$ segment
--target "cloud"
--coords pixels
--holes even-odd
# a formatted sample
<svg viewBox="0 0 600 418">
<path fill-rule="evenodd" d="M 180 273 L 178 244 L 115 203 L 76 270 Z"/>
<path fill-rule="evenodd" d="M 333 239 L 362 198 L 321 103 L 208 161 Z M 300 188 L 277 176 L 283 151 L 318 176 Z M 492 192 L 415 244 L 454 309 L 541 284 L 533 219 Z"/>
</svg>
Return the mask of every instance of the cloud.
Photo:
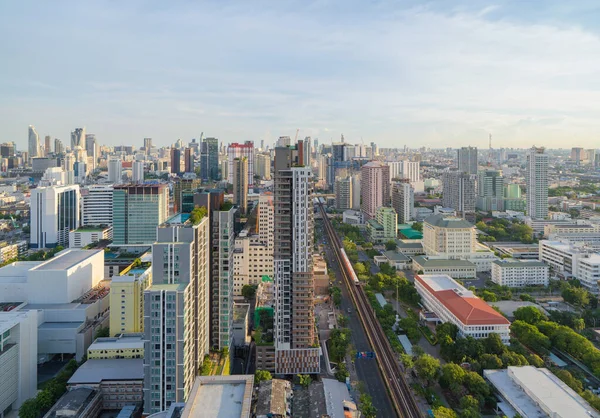
<svg viewBox="0 0 600 418">
<path fill-rule="evenodd" d="M 6 58 L 0 85 L 0 140 L 15 140 L 23 147 L 28 123 L 62 138 L 75 126 L 85 125 L 108 143 L 118 143 L 124 138 L 163 137 L 166 145 L 176 138 L 197 137 L 199 130 L 228 142 L 240 140 L 293 135 L 296 128 L 337 138 L 342 132 L 350 142 L 375 141 L 385 147 L 401 144 L 443 146 L 449 144 L 487 146 L 488 131 L 506 146 L 525 146 L 543 140 L 551 147 L 576 145 L 593 146 L 600 128 L 597 113 L 600 103 L 600 38 L 583 13 L 551 1 L 536 9 L 509 0 L 484 8 L 468 2 L 449 6 L 391 1 L 320 1 L 301 4 L 293 1 L 248 3 L 239 1 L 90 3 L 84 6 L 65 1 L 51 7 L 25 2 L 0 13 L 0 35 L 14 40 L 14 45 L 0 44 L 0 55 Z M 589 16 L 592 4 L 581 5 Z"/>
</svg>

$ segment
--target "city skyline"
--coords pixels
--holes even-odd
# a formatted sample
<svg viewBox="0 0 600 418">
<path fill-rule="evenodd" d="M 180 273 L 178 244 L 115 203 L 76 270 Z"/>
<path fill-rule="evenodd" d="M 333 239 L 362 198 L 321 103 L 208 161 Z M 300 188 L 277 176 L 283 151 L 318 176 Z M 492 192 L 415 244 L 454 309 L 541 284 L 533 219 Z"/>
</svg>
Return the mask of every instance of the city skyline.
<svg viewBox="0 0 600 418">
<path fill-rule="evenodd" d="M 359 2 L 268 3 L 250 5 L 233 1 L 225 3 L 130 3 L 126 4 L 78 3 L 43 4 L 22 2 L 1 5 L 0 32 L 13 43 L 0 46 L 5 62 L 0 89 L 0 142 L 15 141 L 19 149 L 26 149 L 25 126 L 35 125 L 41 138 L 48 134 L 69 144 L 69 135 L 76 127 L 85 126 L 104 144 L 142 143 L 144 137 L 152 137 L 158 146 L 199 137 L 201 131 L 227 142 L 256 141 L 271 144 L 280 134 L 310 136 L 324 143 L 338 140 L 343 133 L 349 143 L 376 142 L 383 148 L 417 144 L 434 148 L 472 146 L 486 149 L 489 132 L 496 148 L 543 142 L 549 148 L 575 144 L 589 149 L 599 128 L 594 105 L 598 98 L 595 77 L 600 63 L 594 58 L 600 47 L 597 23 L 599 14 L 593 3 L 564 4 L 554 0 L 533 6 L 504 0 L 486 8 L 469 2 L 448 5 L 407 3 L 401 6 L 389 0 L 367 5 Z M 85 66 L 67 65 L 78 55 Z M 33 58 L 48 65 L 31 65 Z"/>
</svg>

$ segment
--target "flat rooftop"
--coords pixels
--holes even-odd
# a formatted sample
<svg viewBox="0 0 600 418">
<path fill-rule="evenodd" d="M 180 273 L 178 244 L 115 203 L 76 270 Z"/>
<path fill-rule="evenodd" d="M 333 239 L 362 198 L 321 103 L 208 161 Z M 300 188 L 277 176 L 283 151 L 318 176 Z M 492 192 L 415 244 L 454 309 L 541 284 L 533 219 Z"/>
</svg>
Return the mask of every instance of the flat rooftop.
<svg viewBox="0 0 600 418">
<path fill-rule="evenodd" d="M 67 249 L 60 252 L 49 260 L 33 268 L 32 270 L 66 270 L 71 268 L 93 256 L 104 251 L 101 250 Z"/>
<path fill-rule="evenodd" d="M 600 417 L 600 416 L 587 402 L 547 369 L 543 368 L 539 369 L 532 366 L 514 367 L 503 370 L 485 370 L 484 375 L 498 390 L 507 401 L 524 411 L 527 417 L 535 417 L 544 418 L 548 416 L 579 418 Z"/>
<path fill-rule="evenodd" d="M 460 291 L 469 292 L 465 288 L 449 276 L 444 274 L 432 275 L 421 275 L 415 276 L 420 278 L 420 280 L 429 286 L 429 288 L 435 292 L 458 289 Z M 447 261 L 446 259 L 441 261 Z"/>
<path fill-rule="evenodd" d="M 539 261 L 526 261 L 528 260 L 520 261 L 494 260 L 492 263 L 501 267 L 512 268 L 516 268 L 539 267 L 549 267 L 546 263 Z"/>
<path fill-rule="evenodd" d="M 82 384 L 98 384 L 103 381 L 126 380 L 142 380 L 144 376 L 143 369 L 143 359 L 87 359 L 75 372 L 67 383 L 71 385 Z"/>
<path fill-rule="evenodd" d="M 450 267 L 448 268 L 457 267 L 471 268 L 475 269 L 477 267 L 473 263 L 467 260 L 451 259 L 431 259 L 425 256 L 417 256 L 412 258 L 416 263 L 424 267 L 429 268 L 439 268 Z"/>
<path fill-rule="evenodd" d="M 89 346 L 88 350 L 102 350 L 125 349 L 144 349 L 144 341 L 143 334 L 138 335 L 127 335 L 120 337 L 114 337 L 98 338 Z"/>
<path fill-rule="evenodd" d="M 185 213 L 178 213 L 165 221 L 165 224 L 169 225 L 172 224 L 182 224 L 186 222 L 189 218 L 191 214 Z"/>
<path fill-rule="evenodd" d="M 254 375 L 232 375 L 230 376 L 205 376 L 197 377 L 195 381 L 184 410 L 182 414 L 182 418 L 191 418 L 204 416 L 218 418 L 250 418 Z"/>
</svg>

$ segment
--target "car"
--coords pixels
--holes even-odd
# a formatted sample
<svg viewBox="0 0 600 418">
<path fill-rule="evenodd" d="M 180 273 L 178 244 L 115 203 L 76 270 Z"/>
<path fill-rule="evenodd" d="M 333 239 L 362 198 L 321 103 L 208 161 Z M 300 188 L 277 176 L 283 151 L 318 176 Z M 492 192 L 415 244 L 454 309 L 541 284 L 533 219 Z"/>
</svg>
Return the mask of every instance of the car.
<svg viewBox="0 0 600 418">
<path fill-rule="evenodd" d="M 350 313 L 351 313 L 351 308 L 347 308 L 347 312 Z"/>
</svg>

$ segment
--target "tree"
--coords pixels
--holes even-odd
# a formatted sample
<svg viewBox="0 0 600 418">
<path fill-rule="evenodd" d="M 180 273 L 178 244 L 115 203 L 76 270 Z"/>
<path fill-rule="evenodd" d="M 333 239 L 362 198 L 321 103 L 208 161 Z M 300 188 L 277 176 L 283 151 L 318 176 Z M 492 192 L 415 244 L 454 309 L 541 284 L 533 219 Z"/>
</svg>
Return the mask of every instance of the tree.
<svg viewBox="0 0 600 418">
<path fill-rule="evenodd" d="M 402 363 L 405 368 L 412 368 L 414 365 L 412 357 L 409 354 L 403 353 L 401 354 L 400 355 L 400 359 Z"/>
<path fill-rule="evenodd" d="M 518 340 L 526 346 L 538 353 L 545 353 L 549 350 L 551 345 L 548 337 L 540 332 L 536 326 L 527 323 L 521 320 L 515 320 L 511 326 L 511 331 Z"/>
<path fill-rule="evenodd" d="M 575 287 L 565 283 L 561 295 L 565 301 L 579 307 L 587 307 L 590 303 L 590 295 L 588 291 L 582 288 Z"/>
<path fill-rule="evenodd" d="M 439 381 L 440 385 L 444 388 L 452 390 L 452 389 L 462 385 L 463 382 L 466 375 L 466 371 L 459 365 L 455 363 L 447 363 L 442 366 Z"/>
<path fill-rule="evenodd" d="M 536 324 L 543 320 L 545 320 L 548 318 L 535 306 L 526 306 L 518 308 L 514 312 L 514 316 L 516 320 L 521 320 L 529 324 L 535 325 Z"/>
<path fill-rule="evenodd" d="M 573 329 L 577 332 L 581 332 L 585 327 L 585 322 L 583 318 L 578 318 L 573 320 Z"/>
<path fill-rule="evenodd" d="M 583 390 L 583 386 L 581 382 L 572 375 L 569 371 L 562 369 L 555 371 L 555 375 L 577 393 L 581 393 Z"/>
<path fill-rule="evenodd" d="M 500 337 L 497 333 L 491 333 L 485 338 L 481 340 L 484 346 L 485 352 L 492 354 L 499 355 L 503 354 L 506 349 L 506 347 L 503 343 Z"/>
<path fill-rule="evenodd" d="M 337 380 L 343 383 L 346 382 L 346 379 L 349 375 L 349 373 L 346 366 L 344 362 L 342 362 L 337 365 L 336 370 L 334 375 Z"/>
<path fill-rule="evenodd" d="M 385 243 L 385 247 L 387 251 L 395 251 L 397 247 L 397 244 L 395 240 L 390 240 Z"/>
<path fill-rule="evenodd" d="M 535 354 L 529 354 L 531 355 L 527 356 L 527 360 L 529 364 L 535 367 L 540 368 L 544 367 L 545 363 L 541 357 Z"/>
<path fill-rule="evenodd" d="M 263 381 L 265 381 L 272 380 L 272 376 L 270 372 L 266 370 L 257 370 L 255 373 L 255 383 L 258 384 Z"/>
<path fill-rule="evenodd" d="M 456 340 L 458 333 L 458 328 L 455 324 L 448 322 L 444 323 L 443 323 L 436 326 L 436 333 L 438 340 L 440 340 L 446 335 L 450 336 L 451 340 Z"/>
<path fill-rule="evenodd" d="M 363 392 L 359 397 L 360 409 L 365 418 L 376 418 L 377 414 L 377 409 L 373 406 L 371 396 Z"/>
<path fill-rule="evenodd" d="M 354 264 L 354 269 L 356 274 L 359 275 L 363 275 L 367 273 L 367 269 L 363 263 L 359 262 L 358 262 Z"/>
<path fill-rule="evenodd" d="M 109 327 L 101 327 L 103 328 L 99 328 L 96 333 L 95 338 L 103 338 L 108 337 L 110 336 L 110 332 Z"/>
<path fill-rule="evenodd" d="M 429 386 L 431 382 L 435 380 L 438 375 L 440 371 L 440 361 L 428 354 L 424 354 L 424 355 L 418 358 L 414 363 L 414 368 L 420 378 L 424 380 L 426 385 Z"/>
<path fill-rule="evenodd" d="M 256 287 L 251 285 L 245 284 L 242 288 L 241 292 L 243 297 L 247 300 L 253 299 L 256 293 Z"/>
<path fill-rule="evenodd" d="M 495 354 L 490 354 L 486 353 L 481 356 L 479 360 L 480 365 L 484 369 L 501 369 L 503 365 L 503 363 L 502 359 Z"/>
<path fill-rule="evenodd" d="M 477 399 L 470 395 L 466 395 L 460 399 L 460 401 L 459 405 L 460 409 L 466 410 L 471 409 L 475 411 L 479 411 L 479 402 Z"/>
<path fill-rule="evenodd" d="M 486 290 L 484 290 L 481 295 L 481 297 L 484 301 L 489 302 L 496 302 L 498 299 L 497 295 L 494 293 L 490 291 Z"/>
<path fill-rule="evenodd" d="M 421 222 L 414 222 L 411 227 L 415 230 L 421 232 L 423 231 L 423 223 Z"/>
<path fill-rule="evenodd" d="M 438 406 L 433 410 L 433 414 L 435 418 L 458 418 L 458 416 L 455 411 L 449 408 L 442 406 Z"/>
<path fill-rule="evenodd" d="M 306 374 L 298 374 L 297 376 L 299 384 L 305 388 L 308 388 L 310 385 L 312 381 L 310 375 Z"/>
<path fill-rule="evenodd" d="M 42 411 L 46 411 L 50 409 L 53 405 L 55 402 L 55 400 L 51 393 L 47 390 L 41 390 L 36 397 L 37 403 L 37 404 Z"/>
<path fill-rule="evenodd" d="M 18 412 L 20 418 L 38 418 L 41 414 L 41 409 L 37 401 L 37 397 L 36 397 L 25 400 L 22 404 Z"/>
<path fill-rule="evenodd" d="M 468 371 L 465 376 L 464 381 L 464 385 L 472 396 L 475 396 L 481 405 L 485 402 L 485 398 L 490 395 L 490 389 L 488 385 L 485 381 L 482 376 L 477 373 Z"/>
</svg>

